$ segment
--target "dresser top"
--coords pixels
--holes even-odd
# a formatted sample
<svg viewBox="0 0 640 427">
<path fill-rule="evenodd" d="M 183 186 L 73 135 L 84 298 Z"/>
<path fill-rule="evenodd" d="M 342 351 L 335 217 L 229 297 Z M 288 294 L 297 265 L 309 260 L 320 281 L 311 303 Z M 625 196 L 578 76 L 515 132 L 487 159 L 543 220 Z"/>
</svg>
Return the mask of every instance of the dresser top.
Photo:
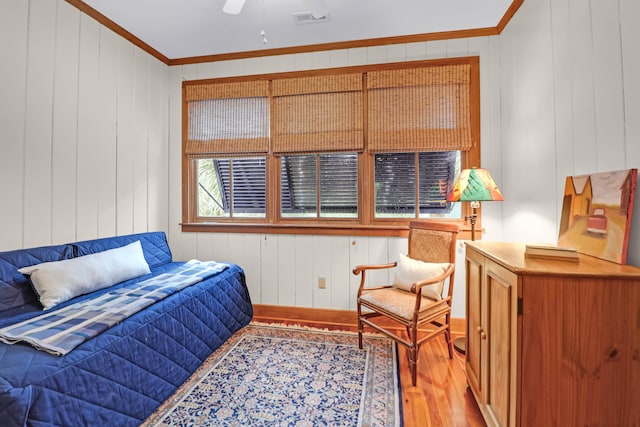
<svg viewBox="0 0 640 427">
<path fill-rule="evenodd" d="M 541 258 L 525 257 L 525 248 L 526 244 L 522 243 L 475 241 L 466 242 L 467 247 L 475 250 L 490 259 L 515 273 L 536 275 L 540 274 L 549 275 L 574 276 L 601 276 L 640 280 L 640 268 L 628 265 L 622 265 L 579 253 L 579 262 L 574 262 L 563 260 L 553 260 Z"/>
</svg>

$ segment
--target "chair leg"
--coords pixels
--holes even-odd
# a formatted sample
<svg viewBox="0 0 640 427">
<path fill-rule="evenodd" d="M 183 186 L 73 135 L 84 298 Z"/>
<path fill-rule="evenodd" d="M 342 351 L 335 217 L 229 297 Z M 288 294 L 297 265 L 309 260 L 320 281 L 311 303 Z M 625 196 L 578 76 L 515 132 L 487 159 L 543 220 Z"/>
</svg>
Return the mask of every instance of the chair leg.
<svg viewBox="0 0 640 427">
<path fill-rule="evenodd" d="M 417 331 L 417 327 L 411 331 L 409 327 L 407 327 L 407 332 L 411 341 L 411 347 L 409 350 L 409 362 L 411 374 L 412 384 L 415 387 L 417 383 L 417 364 L 418 358 Z"/>
<path fill-rule="evenodd" d="M 453 359 L 453 341 L 451 336 L 450 329 L 448 329 L 444 331 L 444 336 L 448 347 L 449 357 L 451 359 Z"/>
<path fill-rule="evenodd" d="M 363 323 L 361 319 L 361 307 L 359 303 L 357 305 L 358 329 L 358 341 L 359 349 L 363 349 Z"/>
</svg>

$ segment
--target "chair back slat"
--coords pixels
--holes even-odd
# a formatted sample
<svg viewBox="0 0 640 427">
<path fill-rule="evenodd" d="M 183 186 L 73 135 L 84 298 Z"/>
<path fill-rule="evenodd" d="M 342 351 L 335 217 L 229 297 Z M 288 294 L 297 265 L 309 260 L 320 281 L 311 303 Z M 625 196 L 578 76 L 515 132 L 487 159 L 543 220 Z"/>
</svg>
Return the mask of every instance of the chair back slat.
<svg viewBox="0 0 640 427">
<path fill-rule="evenodd" d="M 432 221 L 412 221 L 409 226 L 410 230 L 408 244 L 409 251 L 408 255 L 410 258 L 428 262 L 446 262 L 455 263 L 456 247 L 457 235 L 459 228 L 457 224 Z"/>
</svg>

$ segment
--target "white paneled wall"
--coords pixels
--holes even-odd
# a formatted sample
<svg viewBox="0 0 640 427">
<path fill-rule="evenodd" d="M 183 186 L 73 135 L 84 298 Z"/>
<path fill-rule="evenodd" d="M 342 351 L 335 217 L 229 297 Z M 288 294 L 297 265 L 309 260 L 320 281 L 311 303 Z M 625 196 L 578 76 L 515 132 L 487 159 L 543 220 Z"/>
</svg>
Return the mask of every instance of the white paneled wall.
<svg viewBox="0 0 640 427">
<path fill-rule="evenodd" d="M 593 1 L 575 0 L 527 0 L 499 38 L 500 94 L 501 98 L 502 182 L 506 200 L 503 204 L 503 240 L 555 242 L 557 237 L 565 176 L 640 167 L 640 50 L 637 45 L 640 38 L 640 2 L 627 0 Z M 629 263 L 640 266 L 640 220 L 635 218 L 629 249 Z M 636 218 L 640 204 L 636 197 Z"/>
<path fill-rule="evenodd" d="M 0 250 L 151 230 L 166 230 L 176 260 L 199 258 L 236 262 L 245 268 L 252 298 L 255 303 L 352 309 L 358 279 L 350 273 L 355 264 L 391 262 L 406 246 L 405 239 L 372 237 L 181 233 L 181 82 L 186 80 L 473 55 L 480 55 L 482 166 L 489 168 L 505 196 L 505 202 L 483 203 L 483 222 L 486 240 L 555 242 L 557 234 L 565 176 L 640 166 L 640 25 L 640 2 L 629 0 L 527 0 L 500 36 L 369 47 L 168 67 L 61 0 L 1 0 L 0 5 L 0 143 Z M 459 249 L 453 317 L 464 317 L 463 252 Z M 640 266 L 640 221 L 633 222 L 629 261 Z M 327 289 L 317 288 L 319 276 L 327 279 Z M 382 272 L 374 279 L 385 282 L 389 278 Z"/>
<path fill-rule="evenodd" d="M 0 4 L 0 43 L 3 59 L 0 64 L 0 250 L 4 250 L 152 230 L 166 230 L 168 225 L 168 116 L 169 68 L 62 0 L 3 0 Z"/>
</svg>

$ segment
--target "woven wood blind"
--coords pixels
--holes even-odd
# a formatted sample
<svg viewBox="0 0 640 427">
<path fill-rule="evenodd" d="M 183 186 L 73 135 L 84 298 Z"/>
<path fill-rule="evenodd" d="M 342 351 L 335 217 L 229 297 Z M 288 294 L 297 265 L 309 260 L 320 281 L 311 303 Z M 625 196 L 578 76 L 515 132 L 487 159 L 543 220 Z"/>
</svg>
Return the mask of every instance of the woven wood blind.
<svg viewBox="0 0 640 427">
<path fill-rule="evenodd" d="M 185 91 L 188 113 L 188 135 L 185 152 L 188 157 L 193 158 L 218 157 L 225 154 L 241 155 L 264 154 L 268 153 L 269 135 L 269 81 L 248 81 L 242 82 L 218 83 L 186 86 Z"/>
<path fill-rule="evenodd" d="M 352 74 L 320 76 L 298 78 L 278 79 L 273 81 L 272 118 L 272 150 L 275 154 L 315 152 L 364 151 L 363 130 L 363 94 L 362 73 Z"/>
<path fill-rule="evenodd" d="M 368 148 L 373 151 L 433 151 L 470 150 L 473 144 L 471 131 L 470 100 L 470 64 L 461 64 L 408 69 L 376 71 L 369 72 L 367 76 L 368 98 Z"/>
</svg>

